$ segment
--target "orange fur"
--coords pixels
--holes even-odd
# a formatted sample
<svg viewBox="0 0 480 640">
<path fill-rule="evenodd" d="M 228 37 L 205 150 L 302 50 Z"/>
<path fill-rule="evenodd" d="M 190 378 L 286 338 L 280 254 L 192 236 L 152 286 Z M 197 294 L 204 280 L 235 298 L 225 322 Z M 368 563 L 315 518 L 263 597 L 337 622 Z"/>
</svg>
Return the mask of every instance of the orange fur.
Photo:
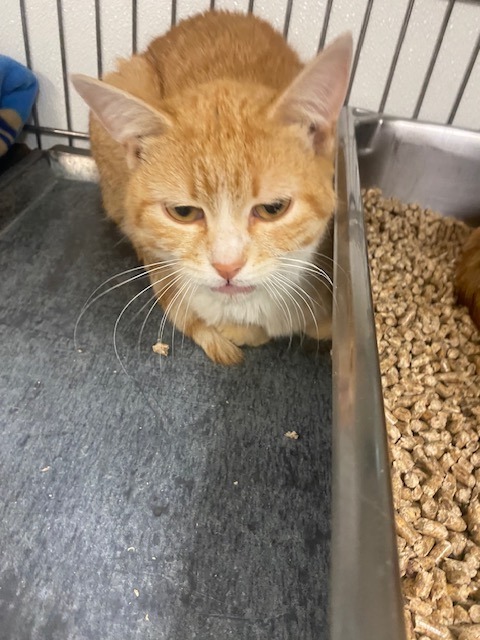
<svg viewBox="0 0 480 640">
<path fill-rule="evenodd" d="M 320 281 L 317 255 L 334 208 L 332 149 L 335 123 L 346 90 L 352 43 L 346 38 L 303 70 L 298 57 L 268 24 L 251 15 L 210 12 L 182 22 L 167 34 L 153 41 L 145 53 L 119 62 L 117 71 L 106 76 L 103 82 L 122 91 L 113 92 L 99 82 L 79 77 L 73 81 L 96 115 L 91 117 L 91 150 L 98 165 L 105 209 L 131 240 L 144 264 L 159 263 L 160 271 L 150 270 L 152 285 L 170 320 L 199 344 L 214 361 L 230 365 L 242 359 L 241 344 L 257 345 L 272 337 L 302 332 L 318 339 L 328 336 L 331 305 L 326 284 Z M 292 200 L 288 211 L 278 219 L 265 221 L 253 215 L 254 206 L 283 200 Z M 202 209 L 204 217 L 189 224 L 172 220 L 164 208 L 189 205 Z M 223 281 L 215 264 L 246 264 L 231 281 Z M 224 284 L 255 288 L 254 292 L 229 295 L 215 290 Z M 175 281 L 177 267 L 183 271 Z M 168 267 L 166 260 L 177 261 Z"/>
<path fill-rule="evenodd" d="M 472 232 L 465 245 L 464 252 L 457 266 L 456 273 L 456 285 L 459 301 L 467 306 L 476 325 L 480 330 L 480 228 Z"/>
</svg>

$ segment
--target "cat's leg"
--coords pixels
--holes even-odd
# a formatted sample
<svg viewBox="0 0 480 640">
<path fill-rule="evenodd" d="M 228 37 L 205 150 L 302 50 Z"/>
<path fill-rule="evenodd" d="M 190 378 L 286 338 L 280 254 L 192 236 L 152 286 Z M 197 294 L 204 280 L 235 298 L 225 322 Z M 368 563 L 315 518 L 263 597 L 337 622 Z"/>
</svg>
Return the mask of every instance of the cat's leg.
<svg viewBox="0 0 480 640">
<path fill-rule="evenodd" d="M 208 325 L 201 319 L 183 304 L 178 305 L 172 304 L 168 313 L 169 320 L 182 332 L 189 337 L 204 350 L 208 357 L 215 363 L 225 365 L 233 365 L 238 364 L 243 361 L 243 351 L 232 341 L 222 334 L 214 327 Z"/>
<path fill-rule="evenodd" d="M 269 341 L 271 339 L 263 327 L 256 325 L 246 325 L 224 324 L 219 327 L 218 329 L 221 334 L 236 345 L 241 346 L 250 346 L 254 347 L 262 345 Z"/>
<path fill-rule="evenodd" d="M 306 340 L 302 342 L 303 351 L 308 354 L 318 354 L 319 350 L 319 342 L 331 339 L 332 333 L 331 321 L 323 319 L 321 322 L 317 322 L 317 326 L 313 325 L 307 327 L 305 334 L 306 334 Z"/>
<path fill-rule="evenodd" d="M 215 363 L 225 365 L 233 365 L 238 364 L 243 361 L 243 353 L 241 349 L 229 339 L 223 335 L 215 328 L 208 325 L 194 314 L 190 312 L 186 318 L 184 309 L 179 308 L 178 310 L 174 309 L 172 314 L 169 313 L 169 318 L 179 330 L 189 337 L 204 350 L 207 356 Z"/>
<path fill-rule="evenodd" d="M 305 332 L 307 336 L 314 339 L 318 341 L 323 340 L 331 339 L 332 335 L 332 327 L 331 318 L 324 319 L 317 321 L 317 324 L 309 323 L 306 328 Z"/>
<path fill-rule="evenodd" d="M 168 314 L 170 321 L 182 332 L 189 337 L 204 350 L 207 356 L 215 363 L 225 365 L 233 365 L 238 364 L 243 361 L 243 352 L 234 342 L 223 335 L 214 327 L 208 325 L 191 311 L 186 316 L 187 310 L 181 307 L 177 308 L 173 306 Z"/>
<path fill-rule="evenodd" d="M 157 269 L 153 269 L 149 272 L 150 280 L 158 301 L 172 324 L 181 332 L 191 339 L 202 348 L 210 359 L 216 363 L 224 365 L 234 365 L 243 361 L 243 354 L 241 349 L 214 327 L 208 325 L 196 315 L 179 289 L 176 283 L 174 268 L 161 267 Z M 154 256 L 143 254 L 141 250 L 136 250 L 146 264 L 155 262 Z M 159 271 L 161 275 L 157 276 Z"/>
<path fill-rule="evenodd" d="M 243 361 L 243 353 L 241 349 L 229 339 L 223 335 L 215 328 L 207 325 L 200 318 L 195 318 L 188 321 L 185 326 L 179 328 L 202 348 L 210 359 L 218 364 L 227 365 L 233 365 L 238 364 Z"/>
<path fill-rule="evenodd" d="M 180 331 L 190 338 L 203 349 L 209 358 L 215 363 L 225 365 L 233 365 L 238 364 L 243 361 L 243 353 L 241 349 L 229 339 L 218 331 L 215 327 L 209 326 L 201 319 L 185 304 L 181 302 L 177 305 L 176 301 L 172 302 L 168 300 L 169 296 L 156 295 L 160 303 L 164 310 L 166 309 L 168 318 L 176 327 Z"/>
</svg>

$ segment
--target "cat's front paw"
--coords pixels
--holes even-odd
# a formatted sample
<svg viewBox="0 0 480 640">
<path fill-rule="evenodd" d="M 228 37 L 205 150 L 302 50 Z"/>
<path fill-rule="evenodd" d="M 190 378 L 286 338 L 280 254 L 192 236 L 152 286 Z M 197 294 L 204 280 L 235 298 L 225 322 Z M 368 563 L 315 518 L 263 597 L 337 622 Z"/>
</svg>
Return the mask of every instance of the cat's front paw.
<svg viewBox="0 0 480 640">
<path fill-rule="evenodd" d="M 238 325 L 228 324 L 226 325 L 222 325 L 217 329 L 223 336 L 238 346 L 249 346 L 256 347 L 264 344 L 270 340 L 269 336 L 263 328 L 257 325 Z"/>
<path fill-rule="evenodd" d="M 215 363 L 229 366 L 238 364 L 243 361 L 243 351 L 229 339 L 220 333 L 214 328 L 205 326 L 197 329 L 192 335 L 193 340 L 200 346 L 201 346 L 209 358 Z"/>
</svg>

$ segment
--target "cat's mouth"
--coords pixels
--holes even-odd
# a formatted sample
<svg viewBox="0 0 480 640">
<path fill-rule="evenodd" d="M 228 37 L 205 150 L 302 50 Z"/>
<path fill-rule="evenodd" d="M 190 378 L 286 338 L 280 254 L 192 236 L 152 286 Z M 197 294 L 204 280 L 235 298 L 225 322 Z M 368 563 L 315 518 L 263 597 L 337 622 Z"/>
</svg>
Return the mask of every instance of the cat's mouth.
<svg viewBox="0 0 480 640">
<path fill-rule="evenodd" d="M 223 285 L 211 289 L 216 292 L 229 295 L 246 294 L 250 293 L 250 292 L 254 291 L 255 287 L 253 286 L 239 286 L 229 283 Z"/>
</svg>

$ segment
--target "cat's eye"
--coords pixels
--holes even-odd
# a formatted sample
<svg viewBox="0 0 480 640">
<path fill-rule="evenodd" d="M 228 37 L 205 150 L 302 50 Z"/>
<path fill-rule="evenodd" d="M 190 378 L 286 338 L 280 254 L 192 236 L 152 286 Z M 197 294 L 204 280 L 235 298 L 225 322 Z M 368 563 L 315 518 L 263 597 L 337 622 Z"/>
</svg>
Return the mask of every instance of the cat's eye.
<svg viewBox="0 0 480 640">
<path fill-rule="evenodd" d="M 266 204 L 261 204 L 257 205 L 253 208 L 252 212 L 254 216 L 263 220 L 271 220 L 276 219 L 283 215 L 288 209 L 290 205 L 291 201 L 290 199 L 282 199 Z"/>
<path fill-rule="evenodd" d="M 201 208 L 193 206 L 186 205 L 180 206 L 174 206 L 164 205 L 167 212 L 174 220 L 184 223 L 189 223 L 197 221 L 204 218 L 204 212 Z"/>
</svg>

